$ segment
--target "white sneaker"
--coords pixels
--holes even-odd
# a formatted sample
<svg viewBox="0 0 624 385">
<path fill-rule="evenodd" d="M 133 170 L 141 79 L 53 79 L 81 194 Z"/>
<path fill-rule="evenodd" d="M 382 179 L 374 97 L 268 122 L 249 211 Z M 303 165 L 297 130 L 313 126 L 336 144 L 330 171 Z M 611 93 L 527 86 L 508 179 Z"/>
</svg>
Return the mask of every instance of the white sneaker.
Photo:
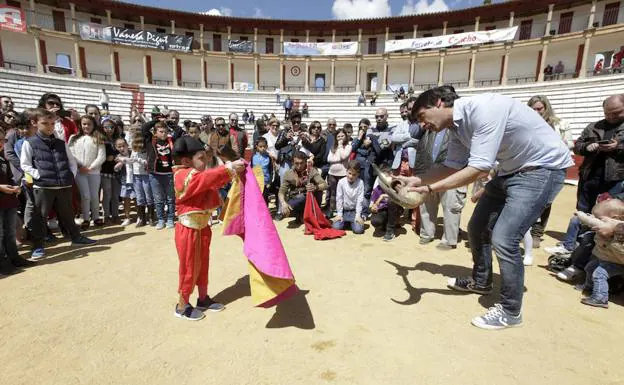
<svg viewBox="0 0 624 385">
<path fill-rule="evenodd" d="M 571 281 L 573 280 L 580 275 L 583 271 L 579 269 L 572 265 L 562 271 L 558 272 L 556 276 L 560 279 L 564 281 Z"/>
<path fill-rule="evenodd" d="M 568 250 L 564 247 L 560 245 L 559 245 L 552 247 L 548 247 L 544 249 L 546 253 L 550 254 L 551 255 L 570 255 L 572 251 Z"/>
<path fill-rule="evenodd" d="M 132 223 L 130 219 L 125 219 L 121 224 L 121 226 L 126 227 L 124 226 L 128 226 Z"/>
<path fill-rule="evenodd" d="M 533 262 L 533 257 L 534 256 L 525 254 L 523 258 L 523 262 L 524 266 L 532 266 Z"/>
</svg>

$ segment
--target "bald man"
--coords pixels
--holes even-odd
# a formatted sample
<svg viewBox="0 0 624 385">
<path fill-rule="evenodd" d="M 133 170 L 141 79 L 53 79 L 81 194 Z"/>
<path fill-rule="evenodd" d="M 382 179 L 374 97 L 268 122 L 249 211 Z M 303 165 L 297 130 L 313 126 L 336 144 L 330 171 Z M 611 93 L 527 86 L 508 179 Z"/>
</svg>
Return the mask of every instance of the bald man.
<svg viewBox="0 0 624 385">
<path fill-rule="evenodd" d="M 368 129 L 366 136 L 371 139 L 373 148 L 375 155 L 374 161 L 376 165 L 386 164 L 391 167 L 394 157 L 392 147 L 392 134 L 396 127 L 395 125 L 388 125 L 388 111 L 384 108 L 377 108 L 375 115 L 376 125 Z"/>
</svg>

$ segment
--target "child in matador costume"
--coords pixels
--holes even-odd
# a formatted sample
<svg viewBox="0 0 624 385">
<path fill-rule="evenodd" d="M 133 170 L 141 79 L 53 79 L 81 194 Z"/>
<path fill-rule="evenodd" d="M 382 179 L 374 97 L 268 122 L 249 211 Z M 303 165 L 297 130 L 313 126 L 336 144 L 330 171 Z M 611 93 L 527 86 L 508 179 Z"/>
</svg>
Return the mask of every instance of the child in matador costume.
<svg viewBox="0 0 624 385">
<path fill-rule="evenodd" d="M 175 309 L 175 317 L 191 320 L 199 320 L 204 318 L 203 310 L 220 311 L 224 309 L 224 305 L 214 302 L 208 295 L 208 280 L 209 250 L 212 233 L 209 224 L 212 212 L 222 204 L 218 190 L 232 179 L 237 172 L 242 173 L 245 169 L 244 161 L 227 162 L 225 165 L 210 169 L 206 168 L 207 157 L 202 143 L 191 137 L 186 136 L 178 139 L 174 145 L 174 155 L 178 166 L 174 167 L 174 184 L 178 222 L 175 227 L 175 243 L 179 258 L 179 301 Z M 196 285 L 198 289 L 198 299 L 195 309 L 190 303 L 189 298 Z"/>
</svg>

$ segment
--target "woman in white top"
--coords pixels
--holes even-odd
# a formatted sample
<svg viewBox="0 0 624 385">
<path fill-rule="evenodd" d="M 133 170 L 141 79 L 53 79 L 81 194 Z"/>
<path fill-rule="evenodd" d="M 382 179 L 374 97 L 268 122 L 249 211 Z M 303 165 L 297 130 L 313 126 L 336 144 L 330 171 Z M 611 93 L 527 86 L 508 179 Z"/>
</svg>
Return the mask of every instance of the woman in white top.
<svg viewBox="0 0 624 385">
<path fill-rule="evenodd" d="M 97 127 L 97 123 L 93 117 L 85 115 L 81 117 L 78 129 L 78 134 L 72 135 L 68 141 L 68 145 L 71 152 L 76 159 L 79 169 L 75 179 L 80 191 L 81 198 L 83 222 L 82 227 L 84 229 L 88 228 L 90 224 L 90 218 L 94 219 L 94 224 L 102 226 L 103 222 L 99 216 L 99 193 L 101 181 L 100 171 L 101 167 L 106 159 L 105 140 L 103 135 Z"/>
<path fill-rule="evenodd" d="M 570 150 L 574 145 L 568 123 L 558 118 L 555 113 L 547 97 L 542 95 L 535 95 L 527 102 L 528 106 L 537 112 L 560 136 Z M 551 211 L 551 205 L 548 205 L 543 211 L 540 217 L 534 225 L 529 229 L 532 237 L 532 248 L 540 248 L 540 243 L 545 231 L 545 228 L 548 222 Z M 529 261 L 525 260 L 525 265 L 530 265 L 532 261 L 532 256 Z M 525 242 L 528 241 L 526 234 L 525 236 Z M 530 251 L 526 254 L 530 254 Z"/>
<path fill-rule="evenodd" d="M 328 180 L 329 188 L 331 192 L 330 203 L 330 210 L 332 214 L 336 211 L 336 191 L 339 180 L 346 176 L 347 170 L 346 168 L 352 149 L 349 143 L 349 138 L 344 129 L 340 129 L 336 131 L 334 143 L 332 148 L 328 154 L 327 161 L 329 165 Z"/>
<path fill-rule="evenodd" d="M 561 138 L 567 145 L 571 149 L 574 145 L 571 135 L 571 133 L 568 122 L 557 117 L 547 97 L 542 95 L 537 95 L 532 97 L 531 97 L 527 104 L 531 108 L 537 112 L 555 131 L 559 133 Z"/>
<path fill-rule="evenodd" d="M 267 140 L 267 150 L 272 159 L 276 162 L 278 153 L 275 147 L 275 144 L 278 138 L 279 133 L 280 121 L 276 118 L 271 118 L 267 123 L 269 131 L 262 136 Z"/>
</svg>

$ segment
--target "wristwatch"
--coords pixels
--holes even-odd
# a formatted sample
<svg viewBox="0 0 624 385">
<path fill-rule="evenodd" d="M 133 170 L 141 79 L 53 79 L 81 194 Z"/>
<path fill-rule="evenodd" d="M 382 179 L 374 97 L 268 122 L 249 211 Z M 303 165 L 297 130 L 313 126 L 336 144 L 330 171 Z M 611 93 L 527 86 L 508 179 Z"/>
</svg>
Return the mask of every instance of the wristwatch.
<svg viewBox="0 0 624 385">
<path fill-rule="evenodd" d="M 426 185 L 427 188 L 429 193 L 431 193 L 429 194 L 433 193 L 433 191 L 430 185 Z"/>
</svg>

